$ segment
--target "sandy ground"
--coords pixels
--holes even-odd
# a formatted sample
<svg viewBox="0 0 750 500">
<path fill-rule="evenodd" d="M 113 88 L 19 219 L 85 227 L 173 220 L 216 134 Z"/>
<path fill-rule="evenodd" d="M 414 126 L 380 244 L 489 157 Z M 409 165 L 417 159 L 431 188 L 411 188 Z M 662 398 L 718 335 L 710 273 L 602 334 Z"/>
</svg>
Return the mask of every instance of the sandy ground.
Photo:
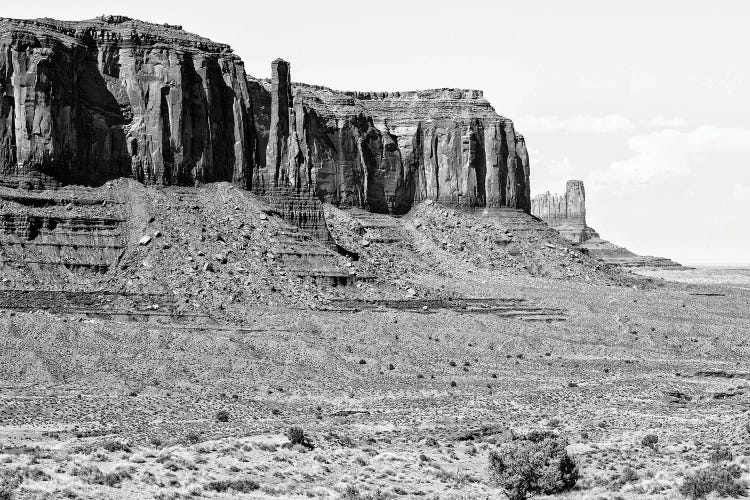
<svg viewBox="0 0 750 500">
<path fill-rule="evenodd" d="M 503 498 L 503 493 L 488 481 L 487 454 L 513 433 L 546 428 L 566 438 L 583 474 L 570 498 L 680 498 L 677 490 L 686 474 L 707 464 L 714 445 L 727 446 L 747 478 L 750 450 L 750 291 L 717 285 L 721 295 L 702 295 L 705 286 L 676 284 L 646 290 L 535 278 L 508 278 L 488 272 L 459 281 L 427 275 L 414 280 L 466 296 L 514 297 L 545 307 L 567 310 L 565 321 L 533 321 L 451 310 L 329 312 L 287 308 L 249 308 L 241 328 L 228 323 L 214 327 L 185 324 L 126 322 L 42 313 L 3 313 L 0 322 L 0 462 L 4 475 L 19 478 L 14 498 L 219 498 L 256 497 L 299 498 Z M 315 447 L 290 446 L 285 432 L 292 426 L 300 426 Z M 659 437 L 655 449 L 640 444 L 647 433 Z M 626 466 L 636 471 L 637 478 L 622 479 Z M 227 423 L 216 420 L 219 411 L 227 411 Z"/>
</svg>

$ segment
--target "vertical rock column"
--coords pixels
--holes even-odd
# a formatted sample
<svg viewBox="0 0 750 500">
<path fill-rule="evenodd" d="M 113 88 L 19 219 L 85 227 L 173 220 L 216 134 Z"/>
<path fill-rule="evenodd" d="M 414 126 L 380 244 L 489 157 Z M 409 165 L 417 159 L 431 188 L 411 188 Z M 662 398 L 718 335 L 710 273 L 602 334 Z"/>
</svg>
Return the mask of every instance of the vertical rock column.
<svg viewBox="0 0 750 500">
<path fill-rule="evenodd" d="M 504 145 L 507 149 L 507 157 L 506 161 L 507 169 L 505 206 L 512 208 L 518 208 L 519 182 L 519 178 L 518 165 L 516 157 L 516 146 L 515 131 L 512 122 L 506 121 L 504 124 Z"/>
<path fill-rule="evenodd" d="M 290 68 L 289 63 L 281 59 L 276 59 L 272 63 L 271 104 L 271 120 L 266 157 L 266 164 L 273 177 L 271 184 L 275 186 L 285 186 L 289 184 L 289 174 L 288 170 L 289 160 L 289 134 L 290 130 L 289 113 L 292 103 Z"/>
<path fill-rule="evenodd" d="M 520 196 L 519 207 L 528 213 L 531 213 L 530 175 L 530 166 L 528 152 L 526 148 L 524 136 L 516 133 L 516 152 L 521 164 L 521 171 L 523 182 L 523 197 Z"/>
<path fill-rule="evenodd" d="M 579 222 L 585 226 L 586 222 L 585 195 L 583 181 L 579 180 L 568 180 L 566 184 L 566 193 L 565 197 L 566 205 L 566 215 L 568 219 Z"/>
</svg>

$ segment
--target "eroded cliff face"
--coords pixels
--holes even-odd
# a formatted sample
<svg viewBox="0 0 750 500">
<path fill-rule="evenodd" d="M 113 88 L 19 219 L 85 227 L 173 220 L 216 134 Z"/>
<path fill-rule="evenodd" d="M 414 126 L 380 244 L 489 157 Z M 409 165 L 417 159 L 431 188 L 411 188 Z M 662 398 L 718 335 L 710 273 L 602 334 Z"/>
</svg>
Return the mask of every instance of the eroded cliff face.
<svg viewBox="0 0 750 500">
<path fill-rule="evenodd" d="M 226 180 L 256 192 L 306 195 L 341 206 L 356 206 L 383 213 L 404 214 L 417 202 L 428 199 L 462 207 L 512 207 L 530 211 L 529 160 L 523 137 L 516 132 L 511 121 L 498 115 L 479 90 L 442 89 L 413 92 L 339 92 L 321 87 L 292 83 L 289 63 L 275 60 L 270 81 L 247 77 L 241 60 L 226 46 L 183 31 L 179 26 L 150 24 L 120 16 L 104 16 L 90 21 L 22 20 L 0 19 L 0 184 L 13 187 L 32 184 L 42 186 L 71 183 L 97 185 L 118 177 L 131 177 L 146 184 L 187 185 Z"/>
<path fill-rule="evenodd" d="M 267 153 L 253 185 L 259 192 L 282 188 L 313 192 L 320 199 L 338 205 L 363 207 L 376 212 L 400 214 L 408 211 L 414 203 L 428 199 L 463 207 L 511 207 L 531 211 L 529 158 L 523 137 L 516 132 L 511 121 L 498 115 L 478 90 L 441 89 L 412 92 L 338 92 L 322 87 L 291 83 L 289 64 L 278 59 L 272 63 L 272 80 L 250 80 L 257 109 L 268 107 L 268 117 L 255 115 L 260 144 L 267 144 Z"/>
<path fill-rule="evenodd" d="M 531 213 L 543 220 L 551 227 L 555 229 L 569 240 L 575 243 L 580 243 L 599 236 L 593 228 L 587 227 L 585 202 L 586 198 L 584 185 L 582 180 L 568 180 L 566 184 L 566 190 L 564 195 L 545 193 L 534 197 L 531 201 Z"/>
<path fill-rule="evenodd" d="M 155 25 L 118 16 L 105 16 L 91 21 L 71 22 L 51 20 L 0 20 L 0 173 L 5 184 L 33 179 L 43 182 L 98 184 L 124 175 L 148 184 L 190 184 L 214 181 L 232 181 L 250 189 L 256 154 L 256 139 L 250 92 L 242 63 L 227 46 L 184 32 L 179 26 Z"/>
</svg>

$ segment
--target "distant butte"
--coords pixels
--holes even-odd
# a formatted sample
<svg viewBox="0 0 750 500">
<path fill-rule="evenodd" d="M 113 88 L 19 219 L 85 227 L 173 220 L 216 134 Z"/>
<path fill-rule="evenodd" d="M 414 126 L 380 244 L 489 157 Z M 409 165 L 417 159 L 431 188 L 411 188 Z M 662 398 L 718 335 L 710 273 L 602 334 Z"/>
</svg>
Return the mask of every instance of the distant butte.
<svg viewBox="0 0 750 500">
<path fill-rule="evenodd" d="M 601 238 L 598 233 L 586 224 L 586 198 L 583 180 L 567 180 L 565 194 L 559 195 L 548 192 L 535 196 L 532 200 L 531 211 L 533 215 L 541 219 L 580 249 L 592 256 L 608 264 L 632 268 L 660 268 L 683 269 L 683 266 L 667 258 L 648 256 L 641 256 Z"/>
</svg>

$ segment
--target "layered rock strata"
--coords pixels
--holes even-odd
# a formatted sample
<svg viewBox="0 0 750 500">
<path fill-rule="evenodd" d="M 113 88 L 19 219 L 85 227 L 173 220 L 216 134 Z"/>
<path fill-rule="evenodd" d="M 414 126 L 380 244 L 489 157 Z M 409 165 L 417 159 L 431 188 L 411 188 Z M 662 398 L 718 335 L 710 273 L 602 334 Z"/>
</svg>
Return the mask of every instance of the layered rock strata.
<svg viewBox="0 0 750 500">
<path fill-rule="evenodd" d="M 664 257 L 646 256 L 639 255 L 623 247 L 614 244 L 598 237 L 593 237 L 578 246 L 585 253 L 605 263 L 605 264 L 628 268 L 651 268 L 680 270 L 688 268 L 676 262 Z"/>
<path fill-rule="evenodd" d="M 45 179 L 49 182 L 100 184 L 115 177 L 128 176 L 147 184 L 190 184 L 226 180 L 250 188 L 256 151 L 252 101 L 242 62 L 229 47 L 183 31 L 180 26 L 156 25 L 118 16 L 104 16 L 90 21 L 71 22 L 48 19 L 28 20 L 0 19 L 0 173 L 3 177 Z"/>
<path fill-rule="evenodd" d="M 568 180 L 566 184 L 566 190 L 564 195 L 552 194 L 548 191 L 543 194 L 535 196 L 531 202 L 531 214 L 541 219 L 567 239 L 574 243 L 581 243 L 591 238 L 598 237 L 598 233 L 587 225 L 586 221 L 585 192 L 583 181 L 579 180 Z"/>
<path fill-rule="evenodd" d="M 415 203 L 428 199 L 462 207 L 511 207 L 530 211 L 530 166 L 524 138 L 516 132 L 511 121 L 498 115 L 479 90 L 441 89 L 412 92 L 339 92 L 323 87 L 291 83 L 288 62 L 277 60 L 272 63 L 272 80 L 251 80 L 256 109 L 270 108 L 270 120 L 256 114 L 257 131 L 260 145 L 267 144 L 267 155 L 255 177 L 254 188 L 260 192 L 270 188 L 286 187 L 297 191 L 314 193 L 319 199 L 336 205 L 363 207 L 375 212 L 403 214 Z"/>
</svg>

